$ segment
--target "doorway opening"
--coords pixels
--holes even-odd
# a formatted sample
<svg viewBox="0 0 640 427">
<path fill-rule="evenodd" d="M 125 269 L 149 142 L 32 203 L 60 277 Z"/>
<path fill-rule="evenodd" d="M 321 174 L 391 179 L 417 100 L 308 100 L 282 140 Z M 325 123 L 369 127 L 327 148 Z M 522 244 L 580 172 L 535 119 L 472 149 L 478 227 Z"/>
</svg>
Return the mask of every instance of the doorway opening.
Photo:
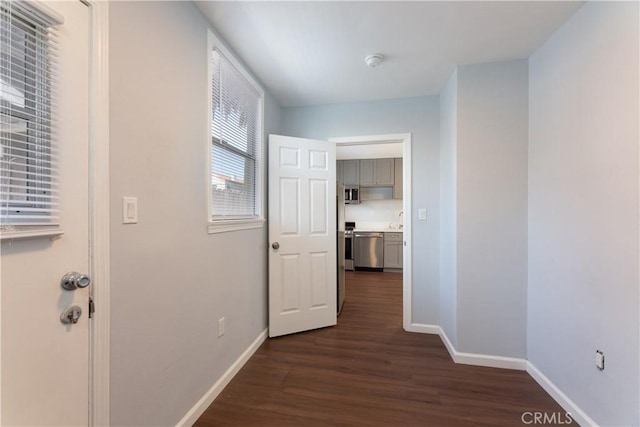
<svg viewBox="0 0 640 427">
<path fill-rule="evenodd" d="M 348 304 L 348 292 L 349 281 L 357 280 L 355 276 L 372 269 L 372 274 L 384 274 L 389 282 L 397 282 L 401 277 L 402 285 L 402 325 L 405 330 L 411 329 L 412 310 L 411 217 L 411 135 L 407 134 L 382 135 L 330 138 L 329 140 L 336 143 L 336 157 L 339 162 L 344 162 L 343 177 L 338 164 L 338 177 L 350 182 L 342 182 L 347 187 L 358 187 L 358 200 L 349 202 L 345 207 L 345 222 L 356 223 L 352 239 L 353 266 L 355 271 L 347 271 L 345 304 Z M 367 255 L 362 260 L 362 254 L 358 255 L 358 249 Z M 357 175 L 357 182 L 352 182 L 355 178 L 353 174 Z M 399 179 L 402 186 L 395 185 Z M 351 264 L 348 260 L 346 266 Z"/>
</svg>

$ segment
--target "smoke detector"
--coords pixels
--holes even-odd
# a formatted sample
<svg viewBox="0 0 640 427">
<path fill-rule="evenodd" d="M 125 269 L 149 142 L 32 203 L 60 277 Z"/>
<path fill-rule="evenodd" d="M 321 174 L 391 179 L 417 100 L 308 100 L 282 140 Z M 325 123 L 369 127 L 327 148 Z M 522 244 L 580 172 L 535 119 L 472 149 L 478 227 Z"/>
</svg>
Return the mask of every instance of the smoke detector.
<svg viewBox="0 0 640 427">
<path fill-rule="evenodd" d="M 378 53 L 374 53 L 366 56 L 365 59 L 367 66 L 374 68 L 378 67 L 382 62 L 384 58 L 383 54 Z"/>
</svg>

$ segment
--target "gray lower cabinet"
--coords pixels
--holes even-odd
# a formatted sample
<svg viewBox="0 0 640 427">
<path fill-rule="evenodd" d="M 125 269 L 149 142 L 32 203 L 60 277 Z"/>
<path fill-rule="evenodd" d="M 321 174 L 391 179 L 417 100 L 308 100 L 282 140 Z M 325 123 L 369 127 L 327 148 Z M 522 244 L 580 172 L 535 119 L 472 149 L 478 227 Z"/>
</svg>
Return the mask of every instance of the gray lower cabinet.
<svg viewBox="0 0 640 427">
<path fill-rule="evenodd" d="M 403 233 L 399 232 L 384 232 L 384 269 L 403 269 Z"/>
</svg>

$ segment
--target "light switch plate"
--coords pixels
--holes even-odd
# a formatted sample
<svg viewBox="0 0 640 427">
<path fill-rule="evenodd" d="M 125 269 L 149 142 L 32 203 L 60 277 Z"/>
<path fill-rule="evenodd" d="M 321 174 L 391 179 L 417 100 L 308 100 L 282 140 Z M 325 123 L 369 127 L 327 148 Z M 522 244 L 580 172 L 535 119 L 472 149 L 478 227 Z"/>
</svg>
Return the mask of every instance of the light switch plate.
<svg viewBox="0 0 640 427">
<path fill-rule="evenodd" d="M 421 220 L 426 220 L 427 218 L 427 213 L 426 208 L 419 208 L 418 211 L 418 219 Z"/>
<path fill-rule="evenodd" d="M 136 197 L 123 197 L 122 210 L 123 208 L 122 215 L 122 220 L 123 224 L 134 224 L 138 222 L 138 202 Z"/>
</svg>

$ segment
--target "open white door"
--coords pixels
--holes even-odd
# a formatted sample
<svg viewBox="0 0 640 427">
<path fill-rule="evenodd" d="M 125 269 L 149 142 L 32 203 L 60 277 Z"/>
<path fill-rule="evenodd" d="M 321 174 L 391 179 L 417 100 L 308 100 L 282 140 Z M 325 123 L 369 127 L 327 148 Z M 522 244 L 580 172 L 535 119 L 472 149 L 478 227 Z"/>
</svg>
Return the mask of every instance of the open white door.
<svg viewBox="0 0 640 427">
<path fill-rule="evenodd" d="M 274 337 L 329 326 L 336 324 L 337 239 L 336 216 L 336 160 L 335 143 L 273 135 L 269 135 L 269 336 Z"/>
<path fill-rule="evenodd" d="M 89 52 L 90 32 L 89 7 L 77 1 L 46 2 L 45 7 L 52 11 L 51 15 L 65 21 L 57 26 L 57 81 L 54 85 L 57 101 L 53 115 L 54 137 L 58 166 L 53 174 L 59 196 L 59 230 L 64 233 L 54 238 L 43 236 L 27 238 L 8 227 L 2 231 L 0 284 L 1 288 L 1 417 L 0 424 L 8 426 L 72 426 L 89 424 L 89 289 L 82 279 L 77 290 L 64 290 L 61 285 L 62 276 L 71 271 L 89 275 L 89 92 Z M 30 37 L 30 24 L 19 17 L 7 19 L 9 3 L 2 0 L 2 35 L 3 61 L 9 33 L 19 40 Z M 18 138 L 30 138 L 27 131 L 7 129 L 2 129 L 3 162 L 11 162 L 20 155 L 11 155 L 13 142 Z M 83 311 L 76 319 L 71 315 L 69 324 L 62 324 L 61 314 L 74 305 Z M 27 182 L 37 173 L 25 167 L 14 173 L 27 173 Z M 3 179 L 3 191 L 21 191 L 4 189 L 12 186 L 6 175 Z M 21 197 L 26 201 L 31 193 L 27 184 Z M 25 164 L 32 161 L 31 154 L 21 156 Z M 3 109 L 3 120 L 11 116 Z M 29 121 L 30 117 L 27 113 L 22 120 Z M 34 126 L 30 121 L 24 128 Z"/>
</svg>

